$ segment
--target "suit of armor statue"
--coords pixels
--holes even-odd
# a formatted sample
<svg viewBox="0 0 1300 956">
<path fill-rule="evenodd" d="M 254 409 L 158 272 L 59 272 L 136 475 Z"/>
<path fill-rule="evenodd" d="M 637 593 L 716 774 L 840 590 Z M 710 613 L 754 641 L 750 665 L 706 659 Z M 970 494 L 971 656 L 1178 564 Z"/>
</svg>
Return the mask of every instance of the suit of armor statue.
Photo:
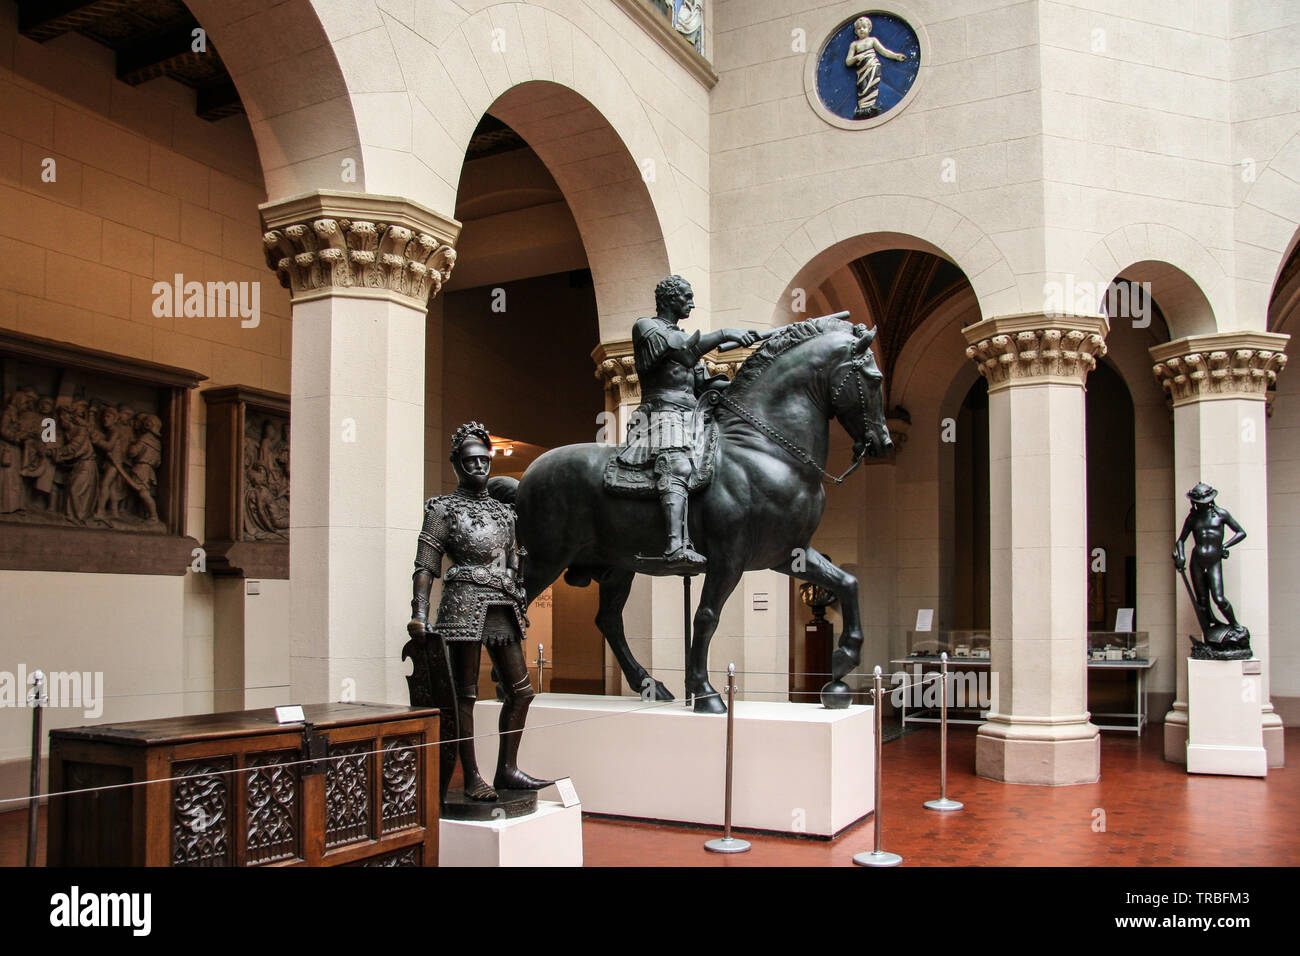
<svg viewBox="0 0 1300 956">
<path fill-rule="evenodd" d="M 444 714 L 444 739 L 457 740 L 467 797 L 473 800 L 496 800 L 498 790 L 538 790 L 552 782 L 534 778 L 517 768 L 516 759 L 533 693 L 521 645 L 526 626 L 525 597 L 519 577 L 520 552 L 516 545 L 514 507 L 490 496 L 486 488 L 490 466 L 490 438 L 485 428 L 474 422 L 459 427 L 452 442 L 452 461 L 461 483 L 453 493 L 427 501 L 415 559 L 412 610 L 407 651 L 416 664 L 410 679 L 412 704 L 440 706 Z M 478 770 L 474 741 L 474 710 L 478 689 L 480 647 L 486 647 L 503 691 L 498 764 L 493 785 L 489 786 Z M 435 623 L 429 624 L 429 598 L 432 579 L 441 575 L 445 581 Z M 441 752 L 443 800 L 457 751 L 448 746 Z M 444 555 L 452 562 L 444 574 L 441 570 Z"/>
<path fill-rule="evenodd" d="M 699 570 L 707 560 L 693 549 L 688 526 L 688 484 L 695 466 L 691 456 L 697 398 L 707 388 L 724 388 L 728 382 L 725 376 L 709 377 L 701 356 L 729 341 L 745 348 L 760 338 L 753 330 L 724 329 L 708 333 L 687 333 L 677 325 L 695 308 L 690 283 L 676 275 L 663 279 L 655 289 L 657 316 L 637 319 L 632 332 L 633 355 L 643 400 L 629 422 L 627 446 L 617 455 L 620 463 L 633 467 L 653 467 L 667 528 L 667 545 L 663 558 L 666 565 Z"/>
</svg>

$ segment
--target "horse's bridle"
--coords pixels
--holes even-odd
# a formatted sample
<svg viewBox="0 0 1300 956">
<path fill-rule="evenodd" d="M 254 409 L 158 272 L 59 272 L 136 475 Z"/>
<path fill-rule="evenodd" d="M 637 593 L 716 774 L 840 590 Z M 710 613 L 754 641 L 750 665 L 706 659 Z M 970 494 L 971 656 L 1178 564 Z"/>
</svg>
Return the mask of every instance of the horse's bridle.
<svg viewBox="0 0 1300 956">
<path fill-rule="evenodd" d="M 713 401 L 723 405 L 772 439 L 796 459 L 815 468 L 820 472 L 821 480 L 834 485 L 840 485 L 859 466 L 866 452 L 867 445 L 865 440 L 848 468 L 838 477 L 831 475 L 803 448 L 784 436 L 781 432 L 760 418 L 743 405 L 727 396 L 724 392 L 714 390 L 710 393 Z M 869 434 L 867 406 L 862 384 L 863 372 L 867 364 L 867 357 L 863 356 L 847 364 L 844 373 L 831 390 L 832 409 L 849 378 L 856 373 L 856 388 L 863 420 L 864 435 Z"/>
</svg>

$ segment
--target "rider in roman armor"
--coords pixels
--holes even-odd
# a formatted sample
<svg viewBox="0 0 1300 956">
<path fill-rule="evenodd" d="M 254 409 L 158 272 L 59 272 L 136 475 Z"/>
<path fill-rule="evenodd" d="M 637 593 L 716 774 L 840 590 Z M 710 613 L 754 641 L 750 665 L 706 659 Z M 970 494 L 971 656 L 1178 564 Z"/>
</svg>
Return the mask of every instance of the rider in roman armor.
<svg viewBox="0 0 1300 956">
<path fill-rule="evenodd" d="M 692 288 L 684 278 L 672 274 L 655 286 L 656 316 L 637 319 L 632 332 L 633 356 L 643 398 L 628 427 L 628 444 L 618 455 L 620 463 L 635 467 L 653 466 L 668 533 L 665 564 L 701 569 L 707 561 L 693 549 L 688 527 L 688 483 L 696 464 L 692 460 L 693 415 L 699 397 L 705 389 L 726 387 L 726 376 L 709 376 L 701 356 L 727 342 L 747 348 L 760 338 L 753 330 L 724 329 L 702 334 L 685 332 L 678 325 L 694 308 Z"/>
</svg>

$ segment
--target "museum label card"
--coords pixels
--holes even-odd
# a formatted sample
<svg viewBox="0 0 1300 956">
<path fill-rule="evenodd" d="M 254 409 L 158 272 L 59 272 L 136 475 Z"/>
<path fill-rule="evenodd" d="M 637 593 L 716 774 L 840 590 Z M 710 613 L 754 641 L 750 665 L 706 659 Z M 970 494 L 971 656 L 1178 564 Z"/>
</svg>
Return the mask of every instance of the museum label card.
<svg viewBox="0 0 1300 956">
<path fill-rule="evenodd" d="M 931 631 L 933 620 L 933 609 L 918 609 L 917 614 L 915 628 L 916 631 Z"/>
<path fill-rule="evenodd" d="M 305 715 L 301 705 L 292 705 L 288 706 L 278 706 L 274 708 L 277 724 L 305 722 Z"/>
<path fill-rule="evenodd" d="M 565 777 L 554 781 L 562 801 L 562 805 L 566 808 L 574 807 L 580 804 L 580 800 L 571 778 Z"/>
<path fill-rule="evenodd" d="M 1115 627 L 1115 632 L 1131 632 L 1133 629 L 1134 617 L 1134 608 L 1118 608 Z"/>
</svg>

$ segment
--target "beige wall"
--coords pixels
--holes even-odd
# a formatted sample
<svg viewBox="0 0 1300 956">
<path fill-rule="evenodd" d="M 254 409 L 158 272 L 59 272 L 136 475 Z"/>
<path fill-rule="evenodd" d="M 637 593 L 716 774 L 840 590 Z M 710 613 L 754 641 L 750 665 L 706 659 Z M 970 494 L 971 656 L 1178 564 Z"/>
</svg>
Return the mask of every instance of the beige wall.
<svg viewBox="0 0 1300 956">
<path fill-rule="evenodd" d="M 204 386 L 234 384 L 289 391 L 289 299 L 264 266 L 257 204 L 264 199 L 259 162 L 247 121 L 238 116 L 210 124 L 194 115 L 194 92 L 163 78 L 134 88 L 115 79 L 112 52 L 74 34 L 40 45 L 16 33 L 17 6 L 0 6 L 0 326 L 131 357 L 189 368 L 209 378 Z M 206 575 L 146 576 L 0 571 L 0 603 L 7 617 L 0 668 L 103 670 L 106 694 L 121 695 L 107 701 L 102 721 L 206 711 L 211 704 L 213 690 L 213 584 Z M 188 280 L 261 282 L 261 323 L 244 329 L 237 318 L 156 318 L 152 311 L 152 284 L 180 272 Z M 204 404 L 195 393 L 191 402 L 187 532 L 201 542 L 204 536 Z M 0 760 L 18 756 L 28 749 L 27 712 L 0 711 Z M 55 726 L 86 723 L 79 713 L 50 715 Z M 271 588 L 261 606 L 287 602 L 287 589 Z M 55 160 L 55 182 L 41 181 L 42 161 Z M 274 611 L 259 632 L 268 635 L 277 625 Z"/>
</svg>

